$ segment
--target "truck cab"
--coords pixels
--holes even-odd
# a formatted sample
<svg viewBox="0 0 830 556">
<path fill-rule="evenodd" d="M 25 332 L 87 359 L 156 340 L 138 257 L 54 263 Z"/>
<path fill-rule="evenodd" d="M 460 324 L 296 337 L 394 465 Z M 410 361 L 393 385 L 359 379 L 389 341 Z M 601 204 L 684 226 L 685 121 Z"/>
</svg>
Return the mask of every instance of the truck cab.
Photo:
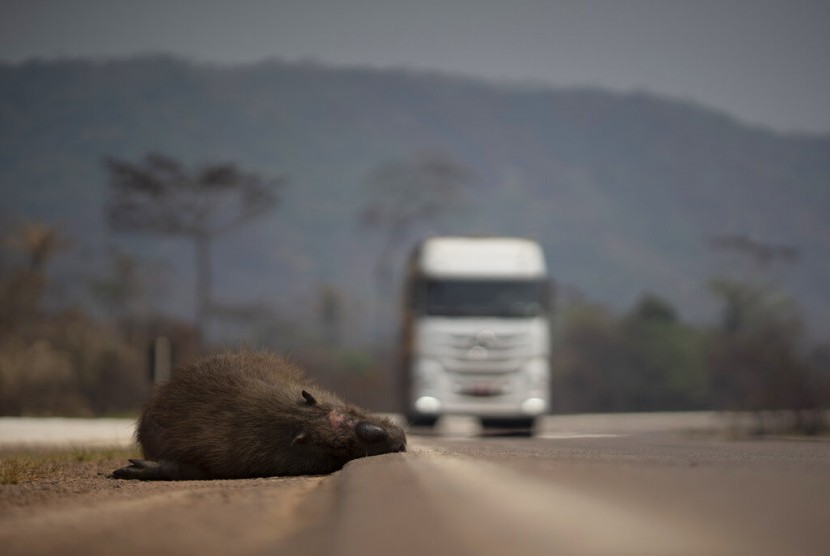
<svg viewBox="0 0 830 556">
<path fill-rule="evenodd" d="M 550 283 L 542 250 L 538 243 L 524 238 L 500 237 L 432 237 L 417 245 L 409 258 L 404 297 L 401 360 L 403 371 L 403 402 L 409 421 L 417 425 L 432 425 L 441 415 L 458 414 L 479 417 L 484 425 L 532 428 L 536 418 L 550 410 Z"/>
</svg>

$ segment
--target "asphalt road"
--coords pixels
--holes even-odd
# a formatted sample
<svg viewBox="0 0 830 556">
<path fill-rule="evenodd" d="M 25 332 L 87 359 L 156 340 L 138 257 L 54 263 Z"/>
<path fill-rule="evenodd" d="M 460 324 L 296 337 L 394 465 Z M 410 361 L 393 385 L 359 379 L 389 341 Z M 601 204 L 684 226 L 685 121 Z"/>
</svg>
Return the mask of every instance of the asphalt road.
<svg viewBox="0 0 830 556">
<path fill-rule="evenodd" d="M 348 555 L 389 553 L 428 554 L 718 555 L 825 555 L 830 553 L 830 443 L 825 441 L 781 440 L 729 440 L 687 432 L 618 433 L 612 426 L 607 432 L 573 433 L 550 431 L 536 438 L 445 436 L 412 436 L 412 453 L 355 462 L 340 475 L 331 511 L 301 543 L 316 542 L 316 552 Z"/>
<path fill-rule="evenodd" d="M 356 460 L 334 475 L 312 478 L 180 483 L 175 497 L 163 493 L 164 485 L 153 485 L 152 497 L 140 484 L 124 500 L 108 501 L 104 516 L 93 516 L 96 526 L 79 533 L 78 518 L 69 519 L 71 504 L 62 503 L 44 526 L 64 540 L 77 534 L 75 548 L 89 548 L 88 553 L 105 553 L 117 546 L 119 553 L 221 553 L 231 545 L 241 553 L 365 555 L 380 554 L 480 555 L 525 554 L 598 555 L 830 555 L 830 443 L 826 440 L 780 439 L 730 440 L 706 427 L 713 417 L 705 414 L 655 416 L 588 416 L 550 419 L 533 438 L 481 435 L 474 423 L 462 420 L 442 424 L 436 432 L 411 431 L 409 452 Z M 39 536 L 35 516 L 23 516 L 9 527 L 25 554 L 25 536 Z M 196 521 L 217 524 L 197 534 L 175 534 Z M 152 539 L 147 540 L 147 528 L 122 527 L 126 523 L 140 524 L 155 518 Z"/>
</svg>

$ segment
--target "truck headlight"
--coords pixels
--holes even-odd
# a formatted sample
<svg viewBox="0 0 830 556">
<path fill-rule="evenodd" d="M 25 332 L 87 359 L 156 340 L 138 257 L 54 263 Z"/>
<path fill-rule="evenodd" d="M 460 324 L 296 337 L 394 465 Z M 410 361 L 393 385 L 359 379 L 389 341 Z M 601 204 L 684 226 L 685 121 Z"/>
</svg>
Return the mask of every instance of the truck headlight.
<svg viewBox="0 0 830 556">
<path fill-rule="evenodd" d="M 417 398 L 414 405 L 417 411 L 424 414 L 435 414 L 439 412 L 441 408 L 441 402 L 437 398 L 430 396 L 422 396 Z"/>
<path fill-rule="evenodd" d="M 521 405 L 521 410 L 523 414 L 530 415 L 538 415 L 544 412 L 546 408 L 546 402 L 541 398 L 533 397 L 525 400 Z"/>
</svg>

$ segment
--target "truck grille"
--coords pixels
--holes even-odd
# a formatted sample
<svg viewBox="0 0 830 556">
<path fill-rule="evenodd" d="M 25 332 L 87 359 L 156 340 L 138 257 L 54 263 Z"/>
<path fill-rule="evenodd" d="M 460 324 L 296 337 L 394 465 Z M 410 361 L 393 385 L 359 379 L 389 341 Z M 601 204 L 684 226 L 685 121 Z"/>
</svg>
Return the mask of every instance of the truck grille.
<svg viewBox="0 0 830 556">
<path fill-rule="evenodd" d="M 459 372 L 511 372 L 519 368 L 531 355 L 530 335 L 513 333 L 498 333 L 488 330 L 482 330 L 475 334 L 464 334 L 452 333 L 447 335 L 445 341 L 441 343 L 439 356 L 448 370 Z"/>
</svg>

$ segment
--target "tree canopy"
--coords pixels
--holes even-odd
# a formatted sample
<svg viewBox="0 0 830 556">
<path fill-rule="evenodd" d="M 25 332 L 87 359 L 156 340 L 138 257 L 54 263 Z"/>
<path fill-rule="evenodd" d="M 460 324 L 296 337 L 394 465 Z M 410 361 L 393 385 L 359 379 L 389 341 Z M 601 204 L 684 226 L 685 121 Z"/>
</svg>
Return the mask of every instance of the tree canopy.
<svg viewBox="0 0 830 556">
<path fill-rule="evenodd" d="M 105 158 L 105 165 L 109 173 L 109 197 L 106 207 L 107 222 L 112 230 L 124 232 L 150 232 L 165 235 L 216 236 L 271 211 L 277 204 L 276 189 L 284 184 L 283 178 L 266 179 L 254 173 L 248 172 L 231 163 L 209 164 L 189 170 L 179 162 L 163 154 L 149 153 L 138 164 L 113 158 Z"/>
</svg>

